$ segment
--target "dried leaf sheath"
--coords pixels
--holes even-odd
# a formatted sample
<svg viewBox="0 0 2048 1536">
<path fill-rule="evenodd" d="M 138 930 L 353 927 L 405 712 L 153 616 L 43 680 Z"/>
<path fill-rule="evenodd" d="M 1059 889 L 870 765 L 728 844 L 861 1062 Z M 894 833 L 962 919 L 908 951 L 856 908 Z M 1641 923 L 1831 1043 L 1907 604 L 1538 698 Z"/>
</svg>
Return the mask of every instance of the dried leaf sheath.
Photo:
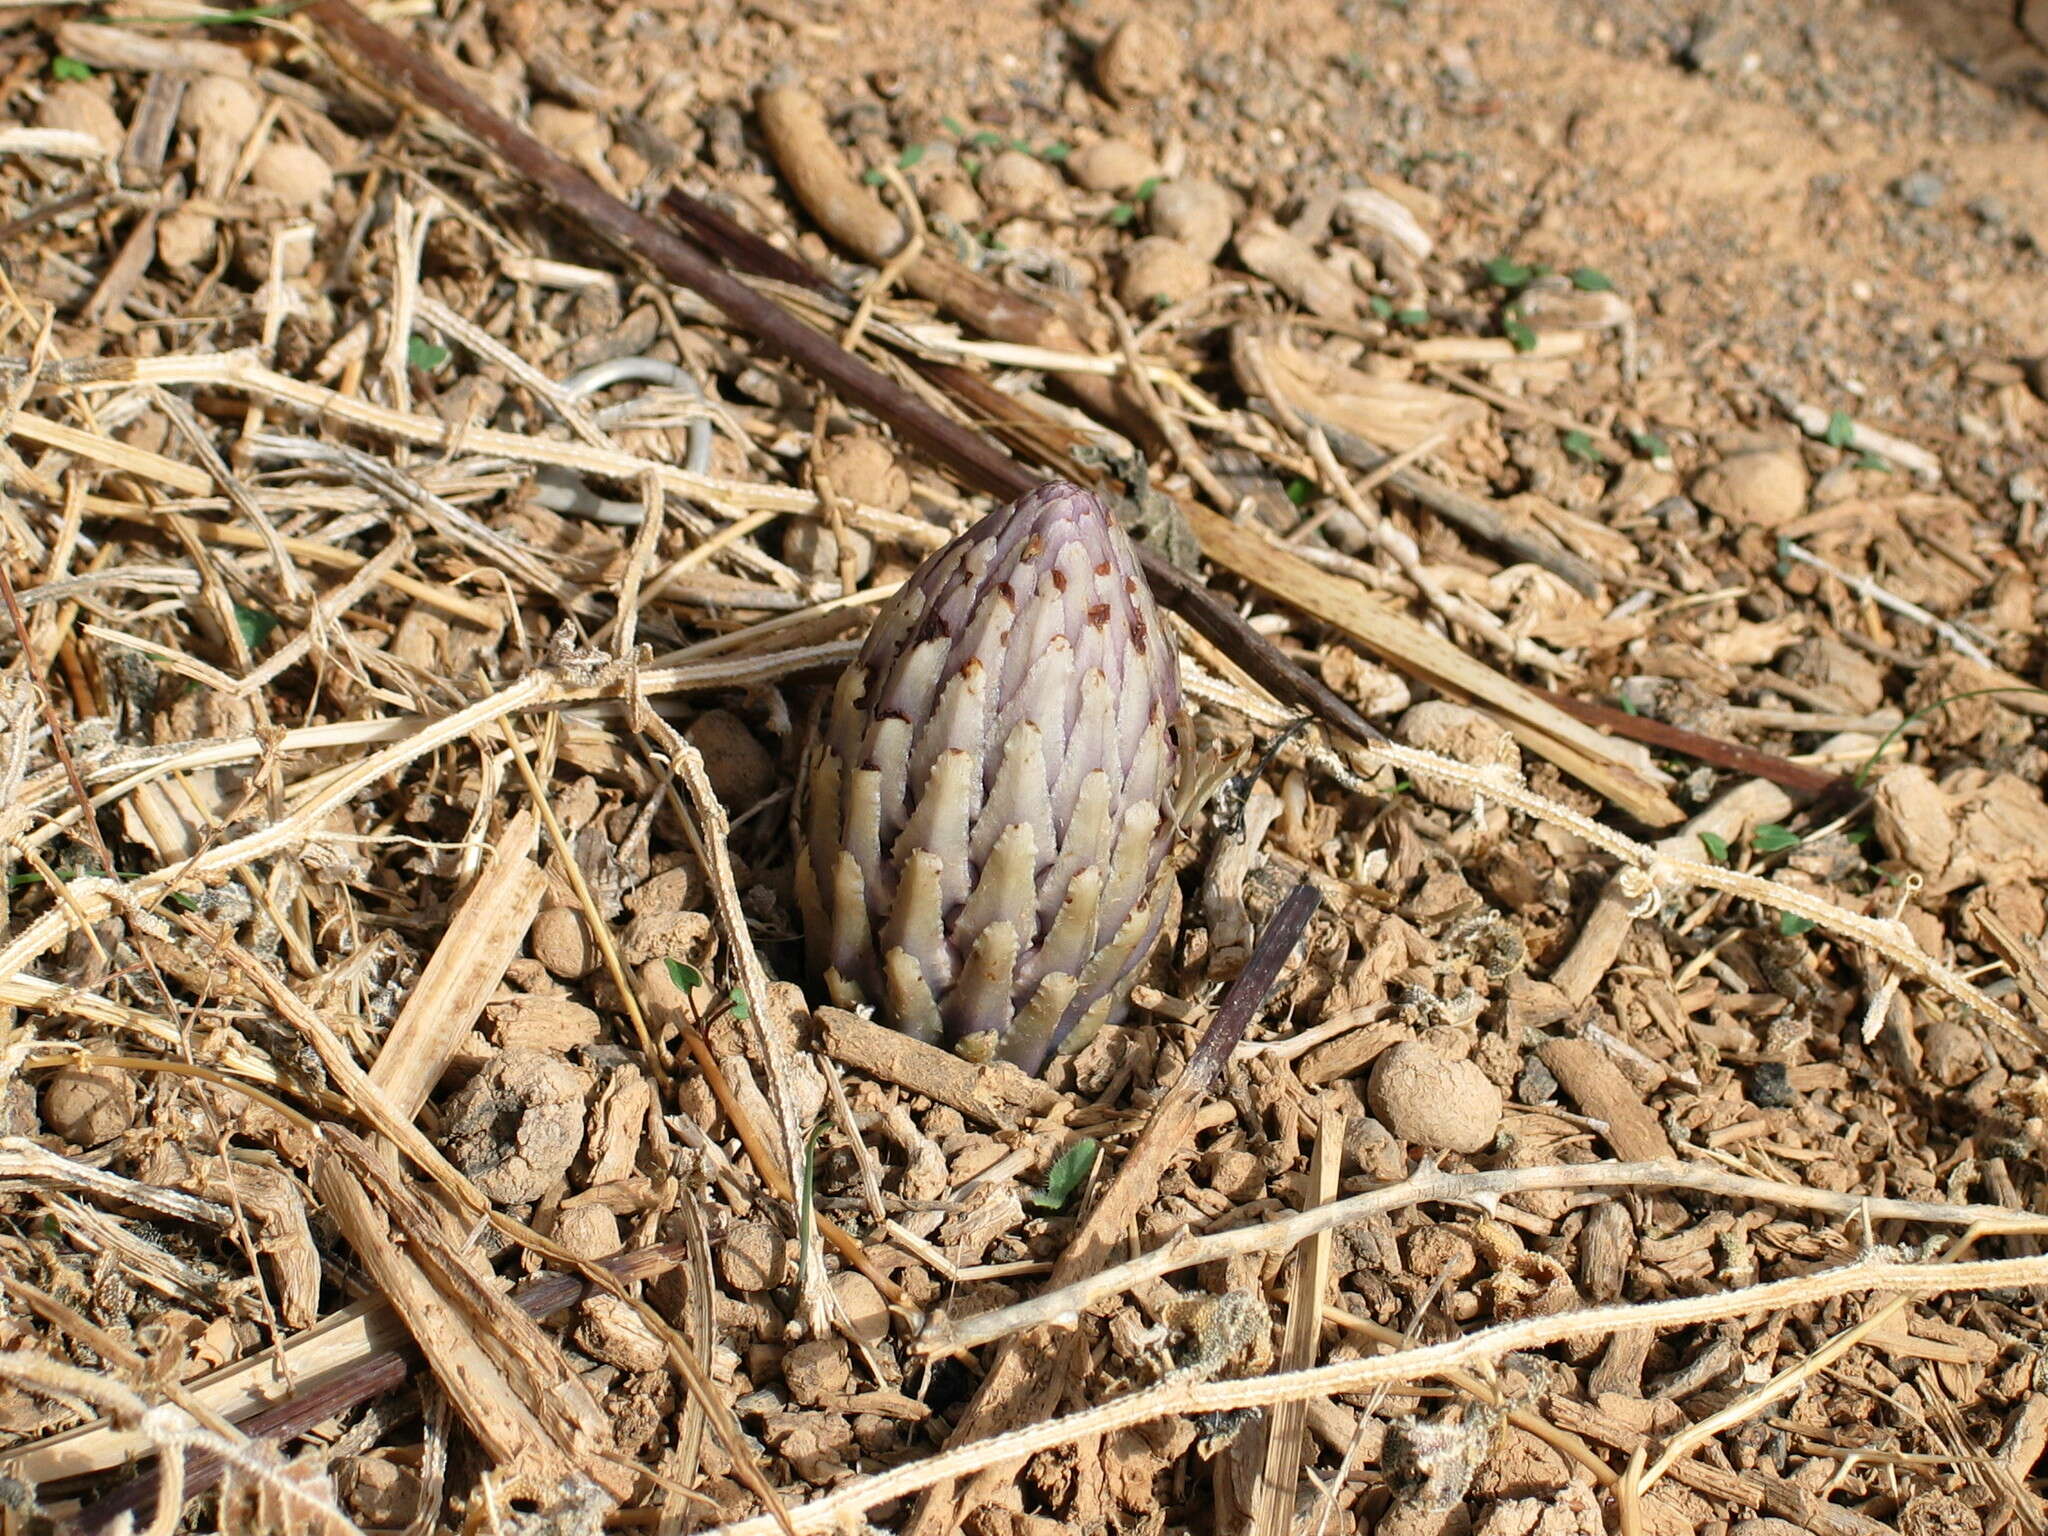
<svg viewBox="0 0 2048 1536">
<path fill-rule="evenodd" d="M 945 1039 L 974 1060 L 999 1056 L 1035 1072 L 1054 1048 L 1077 1046 L 1116 1010 L 1163 920 L 1171 796 L 1179 762 L 1179 691 L 1174 653 L 1128 541 L 1095 495 L 1055 481 L 996 511 L 931 556 L 879 615 L 860 656 L 839 682 L 811 767 L 797 878 L 813 965 L 840 1004 L 872 1003 L 894 1026 L 927 1039 Z"/>
</svg>

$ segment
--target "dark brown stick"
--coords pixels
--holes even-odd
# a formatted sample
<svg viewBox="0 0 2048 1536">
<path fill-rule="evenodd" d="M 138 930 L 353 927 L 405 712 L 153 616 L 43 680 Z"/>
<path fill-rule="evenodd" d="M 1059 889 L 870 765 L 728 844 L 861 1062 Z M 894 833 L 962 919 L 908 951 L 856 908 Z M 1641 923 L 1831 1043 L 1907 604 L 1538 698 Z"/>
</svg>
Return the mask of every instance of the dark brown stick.
<svg viewBox="0 0 2048 1536">
<path fill-rule="evenodd" d="M 990 439 L 959 425 L 709 259 L 703 250 L 609 196 L 588 175 L 489 108 L 419 53 L 367 18 L 347 0 L 317 0 L 303 14 L 341 38 L 368 64 L 371 79 L 407 90 L 423 104 L 459 125 L 540 190 L 575 222 L 712 302 L 743 330 L 894 426 L 912 445 L 978 489 L 1008 500 L 1039 484 L 1039 475 L 1002 452 Z M 1371 742 L 1379 734 L 1337 694 L 1296 666 L 1204 586 L 1148 552 L 1141 552 L 1158 595 L 1282 700 L 1317 715 L 1356 740 Z"/>
<path fill-rule="evenodd" d="M 1677 752 L 1704 763 L 1763 779 L 1795 793 L 1816 794 L 1851 786 L 1844 776 L 1821 771 L 1739 744 L 1532 685 L 1530 690 L 1575 717 L 1618 736 L 1661 749 Z"/>
</svg>

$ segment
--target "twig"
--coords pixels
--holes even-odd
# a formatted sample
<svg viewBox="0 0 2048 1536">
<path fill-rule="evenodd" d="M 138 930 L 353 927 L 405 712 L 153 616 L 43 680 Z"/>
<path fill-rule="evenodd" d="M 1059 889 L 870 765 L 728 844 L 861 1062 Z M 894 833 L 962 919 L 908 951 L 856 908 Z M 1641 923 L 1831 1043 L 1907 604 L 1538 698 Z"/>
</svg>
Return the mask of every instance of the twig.
<svg viewBox="0 0 2048 1536">
<path fill-rule="evenodd" d="M 1848 785 L 1845 776 L 1825 773 L 1753 748 L 1565 694 L 1531 685 L 1532 690 L 1575 717 L 1621 736 L 1663 750 L 1678 752 L 1712 766 L 1763 779 L 1795 793 L 1817 794 Z M 1816 718 L 1809 729 L 1835 729 Z"/>
<path fill-rule="evenodd" d="M 1833 414 L 1818 407 L 1801 402 L 1785 390 L 1772 390 L 1772 397 L 1789 418 L 1808 436 L 1834 445 L 1876 454 L 1927 480 L 1940 480 L 1944 472 L 1939 458 L 1927 450 L 1888 433 L 1849 419 L 1844 432 Z"/>
<path fill-rule="evenodd" d="M 1308 1404 L 1303 1400 L 1279 1405 L 1268 1419 L 1264 1462 L 1250 1502 L 1255 1516 L 1252 1536 L 1289 1536 L 1294 1527 L 1297 1489 L 1305 1460 L 1302 1454 Z M 1327 1229 L 1310 1237 L 1295 1250 L 1283 1343 L 1278 1363 L 1281 1370 L 1300 1369 L 1315 1362 L 1322 1333 L 1323 1299 L 1330 1285 L 1333 1236 Z M 1318 1127 L 1305 1202 L 1308 1207 L 1329 1204 L 1336 1194 L 1341 1167 L 1345 1117 L 1341 1109 L 1323 1116 Z"/>
<path fill-rule="evenodd" d="M 410 1345 L 375 1352 L 302 1391 L 242 1419 L 234 1427 L 252 1440 L 286 1441 L 327 1420 L 341 1416 L 358 1405 L 403 1385 L 415 1372 L 417 1349 Z M 153 1502 L 157 1480 L 165 1475 L 165 1466 L 152 1467 L 71 1518 L 77 1536 L 93 1536 Z M 532 1317 L 543 1318 L 598 1292 L 596 1285 L 572 1275 L 544 1274 L 514 1291 L 512 1300 Z M 596 1261 L 606 1270 L 625 1282 L 652 1278 L 686 1259 L 683 1246 L 670 1244 L 641 1249 Z M 187 1454 L 182 1465 L 186 1498 L 196 1498 L 213 1488 L 226 1469 L 220 1458 L 202 1451 Z"/>
<path fill-rule="evenodd" d="M 1640 1328 L 1669 1329 L 1799 1307 L 1871 1291 L 1933 1296 L 1965 1291 L 2009 1289 L 2048 1282 L 2048 1255 L 1949 1265 L 1874 1259 L 1719 1294 L 1675 1298 L 1653 1303 L 1626 1303 L 1511 1321 L 1442 1344 L 1275 1375 L 1191 1384 L 1170 1381 L 1096 1407 L 973 1443 L 847 1485 L 833 1493 L 787 1511 L 798 1536 L 831 1531 L 866 1509 L 987 1467 L 1006 1465 L 1045 1450 L 1171 1416 L 1223 1412 L 1363 1391 L 1385 1383 L 1410 1382 L 1541 1348 L 1569 1337 Z M 758 1517 L 716 1528 L 706 1536 L 770 1536 L 779 1529 L 769 1518 Z"/>
<path fill-rule="evenodd" d="M 1103 1267 L 1139 1210 L 1156 1198 L 1159 1176 L 1191 1134 L 1195 1113 L 1278 979 L 1280 971 L 1297 946 L 1320 900 L 1312 885 L 1303 882 L 1282 901 L 1183 1068 L 1156 1106 L 1139 1140 L 1062 1255 L 1050 1281 L 1056 1291 L 1083 1281 Z M 990 1368 L 953 1437 L 953 1443 L 970 1440 L 1002 1423 L 1031 1422 L 1054 1410 L 1065 1387 L 1073 1337 L 1061 1341 L 1036 1332 L 1009 1340 Z M 932 1536 L 957 1529 L 953 1511 L 963 1503 L 970 1507 L 985 1489 L 981 1480 L 958 1501 L 950 1488 L 933 1487 L 905 1528 L 904 1536 Z"/>
<path fill-rule="evenodd" d="M 1839 581 L 1864 598 L 1937 634 L 1959 653 L 1987 668 L 1998 670 L 1997 663 L 1958 626 L 1889 591 L 1870 578 L 1845 572 L 1793 541 L 1785 540 L 1780 547 L 1783 554 L 1817 569 Z"/>
<path fill-rule="evenodd" d="M 1095 1303 L 1151 1279 L 1202 1263 L 1287 1247 L 1311 1235 L 1424 1202 L 1444 1202 L 1490 1209 L 1502 1198 L 1520 1193 L 1611 1188 L 1678 1189 L 1849 1216 L 1950 1225 L 1981 1224 L 1986 1232 L 2048 1232 L 2048 1217 L 1991 1206 L 1871 1198 L 1745 1177 L 1711 1165 L 1674 1162 L 1563 1165 L 1451 1175 L 1427 1163 L 1405 1181 L 1325 1206 L 1202 1237 L 1184 1235 L 1145 1255 L 1099 1273 L 1082 1282 L 955 1323 L 936 1314 L 916 1348 L 931 1355 L 975 1348 L 1014 1332 L 1047 1323 L 1071 1326 Z"/>
</svg>

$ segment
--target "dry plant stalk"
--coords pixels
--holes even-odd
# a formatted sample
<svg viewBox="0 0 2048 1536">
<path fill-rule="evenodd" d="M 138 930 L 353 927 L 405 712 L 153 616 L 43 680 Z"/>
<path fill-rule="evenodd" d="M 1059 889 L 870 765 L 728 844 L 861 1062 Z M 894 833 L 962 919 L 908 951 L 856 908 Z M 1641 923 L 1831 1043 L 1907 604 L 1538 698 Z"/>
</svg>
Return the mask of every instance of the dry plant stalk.
<svg viewBox="0 0 2048 1536">
<path fill-rule="evenodd" d="M 1496 1325 L 1445 1343 L 1281 1374 L 1203 1383 L 1169 1381 L 1095 1407 L 938 1453 L 932 1457 L 864 1479 L 787 1512 L 798 1536 L 828 1532 L 876 1505 L 992 1467 L 1007 1465 L 1046 1450 L 1169 1416 L 1226 1412 L 1420 1381 L 1449 1370 L 1489 1365 L 1514 1352 L 1538 1349 L 1576 1335 L 1683 1327 L 1811 1305 L 1853 1294 L 1895 1292 L 1920 1297 L 2048 1283 L 2048 1254 L 1959 1264 L 1917 1263 L 1878 1256 L 1832 1269 L 1721 1293 L 1593 1308 Z M 766 1516 L 722 1525 L 706 1536 L 775 1536 L 781 1527 Z"/>
</svg>

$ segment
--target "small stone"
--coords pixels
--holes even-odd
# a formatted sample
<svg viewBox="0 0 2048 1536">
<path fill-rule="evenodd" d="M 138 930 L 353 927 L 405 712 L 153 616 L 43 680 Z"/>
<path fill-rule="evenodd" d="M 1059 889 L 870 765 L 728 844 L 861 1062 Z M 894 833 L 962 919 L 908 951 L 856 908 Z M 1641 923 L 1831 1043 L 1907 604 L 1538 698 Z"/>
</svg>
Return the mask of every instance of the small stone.
<svg viewBox="0 0 2048 1536">
<path fill-rule="evenodd" d="M 594 1358 L 636 1374 L 662 1370 L 668 1363 L 668 1348 L 630 1304 L 609 1294 L 587 1297 L 582 1304 L 583 1318 L 576 1331 L 576 1344 Z"/>
<path fill-rule="evenodd" d="M 1123 23 L 1099 52 L 1095 62 L 1096 81 L 1112 99 L 1162 96 L 1177 88 L 1187 71 L 1186 53 L 1180 38 L 1166 22 L 1142 13 Z"/>
<path fill-rule="evenodd" d="M 1886 695 L 1884 671 L 1865 655 L 1837 638 L 1816 635 L 1794 645 L 1781 655 L 1777 666 L 1787 679 L 1813 687 L 1836 700 L 1846 711 L 1857 712 L 1874 710 L 1882 704 Z"/>
<path fill-rule="evenodd" d="M 1747 1094 L 1751 1102 L 1760 1108 L 1769 1109 L 1791 1108 L 1797 1101 L 1797 1096 L 1791 1084 L 1788 1066 L 1781 1062 L 1764 1061 L 1757 1064 L 1751 1071 L 1747 1087 Z"/>
<path fill-rule="evenodd" d="M 1526 1056 L 1515 1083 L 1514 1096 L 1516 1101 L 1524 1105 L 1533 1106 L 1555 1102 L 1560 1085 L 1547 1066 L 1536 1055 Z"/>
<path fill-rule="evenodd" d="M 448 1155 L 487 1199 L 503 1206 L 540 1199 L 565 1174 L 582 1145 L 588 1076 L 559 1055 L 526 1048 L 509 1048 L 493 1057 L 449 1100 L 445 1144 Z"/>
<path fill-rule="evenodd" d="M 845 1392 L 851 1383 L 851 1370 L 844 1342 L 836 1337 L 808 1341 L 794 1346 L 785 1354 L 782 1364 L 783 1379 L 792 1400 L 805 1406 L 816 1406 Z"/>
<path fill-rule="evenodd" d="M 125 129 L 105 96 L 91 84 L 83 81 L 65 81 L 50 87 L 36 111 L 34 121 L 38 128 L 82 133 L 94 139 L 109 155 L 118 154 L 125 140 Z"/>
<path fill-rule="evenodd" d="M 1896 768 L 1879 781 L 1872 795 L 1874 829 L 1881 845 L 1925 878 L 1936 878 L 1946 869 L 1954 851 L 1955 825 L 1950 798 L 1924 766 L 1909 763 Z"/>
<path fill-rule="evenodd" d="M 1203 1180 L 1210 1188 L 1234 1201 L 1242 1202 L 1251 1199 L 1262 1191 L 1264 1184 L 1264 1169 L 1260 1159 L 1253 1153 L 1240 1148 L 1206 1152 L 1198 1164 Z"/>
<path fill-rule="evenodd" d="M 528 941 L 530 953 L 552 974 L 566 980 L 580 979 L 596 968 L 601 956 L 582 913 L 575 907 L 561 906 L 546 909 L 537 915 L 529 932 Z"/>
<path fill-rule="evenodd" d="M 1237 199 L 1219 183 L 1198 178 L 1186 178 L 1161 183 L 1147 203 L 1147 223 L 1153 233 L 1175 239 L 1200 261 L 1213 262 L 1229 241 L 1237 215 Z"/>
<path fill-rule="evenodd" d="M 1797 518 L 1805 510 L 1808 485 L 1807 470 L 1798 454 L 1788 449 L 1765 449 L 1734 454 L 1703 471 L 1692 484 L 1692 500 L 1732 522 L 1771 529 Z"/>
<path fill-rule="evenodd" d="M 80 1147 L 99 1146 L 127 1132 L 135 1121 L 137 1094 L 133 1076 L 123 1069 L 96 1067 L 61 1067 L 43 1089 L 42 1121 L 52 1133 Z"/>
<path fill-rule="evenodd" d="M 1344 1140 L 1344 1168 L 1347 1173 L 1356 1172 L 1380 1182 L 1395 1182 L 1407 1174 L 1407 1161 L 1401 1144 L 1380 1121 L 1366 1114 L 1346 1119 Z"/>
<path fill-rule="evenodd" d="M 840 577 L 840 551 L 843 544 L 852 557 L 853 578 L 857 583 L 872 570 L 874 561 L 874 541 L 859 530 L 848 526 L 836 531 L 822 521 L 807 517 L 793 517 L 785 521 L 780 557 L 798 574 L 816 580 L 837 581 Z"/>
<path fill-rule="evenodd" d="M 830 479 L 834 493 L 844 500 L 889 512 L 899 512 L 908 504 L 911 492 L 909 477 L 894 453 L 882 441 L 867 435 L 838 437 L 827 442 L 818 453 L 818 470 Z"/>
<path fill-rule="evenodd" d="M 924 196 L 927 212 L 935 216 L 941 215 L 964 227 L 974 227 L 985 216 L 986 208 L 980 196 L 966 180 L 949 176 L 934 184 Z"/>
<path fill-rule="evenodd" d="M 1398 741 L 1479 769 L 1497 765 L 1518 778 L 1521 768 L 1521 754 L 1512 737 L 1497 721 L 1473 708 L 1443 700 L 1427 700 L 1408 709 L 1401 717 L 1394 732 Z M 1474 790 L 1438 775 L 1419 771 L 1413 775 L 1415 792 L 1428 803 L 1457 812 L 1469 812 L 1474 806 Z"/>
<path fill-rule="evenodd" d="M 276 196 L 290 209 L 302 211 L 326 206 L 332 195 L 334 179 L 332 169 L 324 157 L 308 146 L 289 142 L 273 142 L 264 148 L 250 171 L 251 184 Z"/>
<path fill-rule="evenodd" d="M 1130 312 L 1142 314 L 1191 298 L 1209 288 L 1213 275 L 1209 265 L 1180 243 L 1164 236 L 1149 236 L 1136 242 L 1124 255 L 1124 269 L 1118 285 L 1118 301 Z"/>
<path fill-rule="evenodd" d="M 202 136 L 216 134 L 235 141 L 238 148 L 254 129 L 261 113 L 261 100 L 248 84 L 232 76 L 215 74 L 200 77 L 191 84 L 180 102 L 180 125 Z"/>
<path fill-rule="evenodd" d="M 781 1283 L 787 1267 L 785 1240 L 773 1225 L 765 1222 L 742 1222 L 735 1225 L 714 1247 L 722 1277 L 731 1288 L 740 1292 L 756 1292 L 769 1289 Z"/>
<path fill-rule="evenodd" d="M 603 1205 L 591 1202 L 566 1208 L 559 1215 L 552 1236 L 555 1242 L 575 1257 L 588 1260 L 602 1259 L 619 1251 L 623 1242 L 617 1216 Z"/>
<path fill-rule="evenodd" d="M 831 1290 L 847 1327 L 860 1342 L 872 1349 L 887 1340 L 890 1328 L 890 1316 L 886 1300 L 872 1282 L 857 1271 L 844 1270 L 832 1275 Z"/>
<path fill-rule="evenodd" d="M 1062 190 L 1057 175 L 1044 161 L 1025 151 L 1009 149 L 995 156 L 982 167 L 976 187 L 994 216 L 999 219 L 1035 213 L 1060 201 Z"/>
<path fill-rule="evenodd" d="M 1978 1037 L 1965 1026 L 1951 1019 L 1937 1018 L 1928 1024 L 1921 1035 L 1922 1063 L 1925 1073 L 1945 1088 L 1955 1088 L 1968 1081 L 1980 1068 L 1983 1062 L 1983 1049 Z"/>
<path fill-rule="evenodd" d="M 419 1513 L 424 1490 L 418 1471 L 379 1454 L 344 1456 L 334 1464 L 334 1484 L 337 1494 L 362 1526 L 371 1529 L 398 1529 L 407 1526 Z"/>
<path fill-rule="evenodd" d="M 1995 229 L 2004 226 L 2010 217 L 2010 212 L 2005 203 L 1997 197 L 1989 195 L 1980 195 L 1970 201 L 1967 207 L 1969 212 L 1988 228 Z"/>
<path fill-rule="evenodd" d="M 173 210 L 158 221 L 156 232 L 158 260 L 164 267 L 175 270 L 196 266 L 208 258 L 214 250 L 218 223 L 211 215 L 197 211 L 187 206 Z"/>
<path fill-rule="evenodd" d="M 1120 193 L 1131 190 L 1159 174 L 1157 162 L 1148 150 L 1127 140 L 1105 139 L 1076 150 L 1066 159 L 1065 169 L 1078 185 L 1090 191 Z"/>
<path fill-rule="evenodd" d="M 684 732 L 684 738 L 702 754 L 708 778 L 722 805 L 735 815 L 757 804 L 778 786 L 774 760 L 739 717 L 726 710 L 710 710 L 699 716 Z"/>
<path fill-rule="evenodd" d="M 1450 1061 L 1420 1042 L 1404 1042 L 1391 1047 L 1376 1060 L 1367 1095 L 1374 1114 L 1396 1138 L 1426 1149 L 1472 1153 L 1491 1143 L 1504 1111 L 1500 1092 L 1474 1061 Z"/>
<path fill-rule="evenodd" d="M 1920 209 L 1928 209 L 1937 205 L 1945 195 L 1946 185 L 1944 178 L 1934 172 L 1922 170 L 1905 175 L 1894 186 L 1895 194 L 1909 206 Z"/>
<path fill-rule="evenodd" d="M 2048 501 L 2048 489 L 2044 489 L 2042 482 L 2032 471 L 2024 470 L 2013 473 L 2007 484 L 2007 494 L 2015 504 L 2022 507 Z"/>
</svg>

